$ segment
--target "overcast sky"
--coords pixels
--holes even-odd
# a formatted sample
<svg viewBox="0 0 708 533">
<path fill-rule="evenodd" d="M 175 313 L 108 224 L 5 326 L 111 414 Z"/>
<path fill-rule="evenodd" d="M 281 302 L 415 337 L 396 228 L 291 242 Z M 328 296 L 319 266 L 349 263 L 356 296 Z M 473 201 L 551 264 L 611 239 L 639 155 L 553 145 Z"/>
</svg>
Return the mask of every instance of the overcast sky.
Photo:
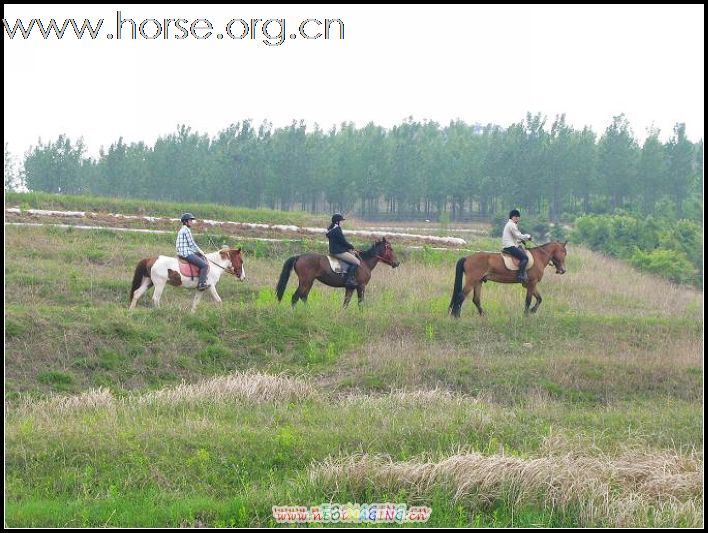
<svg viewBox="0 0 708 533">
<path fill-rule="evenodd" d="M 704 6 L 450 6 L 216 5 L 5 5 L 5 21 L 12 29 L 19 18 L 27 29 L 33 17 L 47 25 L 52 17 L 62 26 L 65 19 L 90 20 L 95 28 L 104 19 L 97 38 L 77 38 L 70 26 L 62 39 L 41 37 L 35 24 L 28 39 L 4 36 L 4 136 L 13 155 L 21 155 L 41 137 L 44 143 L 66 133 L 72 140 L 82 137 L 90 155 L 118 140 L 153 144 L 158 136 L 172 134 L 179 123 L 212 137 L 235 121 L 268 119 L 276 127 L 286 126 L 294 119 L 326 129 L 348 120 L 361 127 L 370 122 L 389 128 L 411 116 L 418 120 L 430 119 L 445 125 L 451 120 L 508 126 L 533 111 L 547 116 L 549 125 L 557 114 L 566 113 L 567 122 L 579 129 L 588 124 L 600 136 L 618 113 L 625 113 L 640 143 L 653 123 L 668 140 L 675 122 L 685 122 L 690 140 L 703 139 L 704 93 Z M 324 33 L 324 19 L 341 19 L 345 35 L 340 39 L 339 23 L 331 24 L 329 38 L 304 39 Z M 117 11 L 124 20 L 134 20 L 138 39 L 131 40 L 131 22 L 124 22 L 120 39 L 115 38 Z M 184 31 L 163 19 L 180 19 Z M 253 39 L 244 26 L 259 18 L 253 25 Z M 263 20 L 274 19 L 263 34 Z M 233 39 L 224 30 L 232 19 L 231 32 Z"/>
</svg>

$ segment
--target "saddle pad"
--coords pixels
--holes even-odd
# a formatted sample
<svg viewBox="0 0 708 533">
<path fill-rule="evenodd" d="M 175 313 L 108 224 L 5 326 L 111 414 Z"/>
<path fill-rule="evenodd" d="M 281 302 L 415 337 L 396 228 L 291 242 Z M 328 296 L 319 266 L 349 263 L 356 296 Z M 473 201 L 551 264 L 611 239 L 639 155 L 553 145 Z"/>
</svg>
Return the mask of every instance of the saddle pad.
<svg viewBox="0 0 708 533">
<path fill-rule="evenodd" d="M 198 277 L 200 269 L 195 265 L 180 259 L 179 264 L 180 271 L 184 276 L 193 277 Z"/>
<path fill-rule="evenodd" d="M 348 269 L 349 264 L 331 255 L 327 255 L 330 265 L 333 271 L 338 274 L 345 273 Z"/>
<path fill-rule="evenodd" d="M 518 268 L 519 260 L 513 256 L 503 252 L 501 254 L 506 267 L 510 270 L 516 271 Z M 534 264 L 534 259 L 532 255 L 529 250 L 524 250 L 528 258 L 528 262 L 526 267 L 526 271 L 530 270 Z"/>
</svg>

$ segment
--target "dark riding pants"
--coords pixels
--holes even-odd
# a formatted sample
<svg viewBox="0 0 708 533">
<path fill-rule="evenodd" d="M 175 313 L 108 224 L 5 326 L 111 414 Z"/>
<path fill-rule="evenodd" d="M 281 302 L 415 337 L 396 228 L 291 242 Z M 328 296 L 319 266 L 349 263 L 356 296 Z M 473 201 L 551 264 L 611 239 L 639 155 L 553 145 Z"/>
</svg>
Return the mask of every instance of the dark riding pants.
<svg viewBox="0 0 708 533">
<path fill-rule="evenodd" d="M 502 250 L 520 260 L 519 267 L 519 274 L 525 272 L 526 266 L 528 262 L 528 258 L 525 251 L 519 247 L 507 247 Z"/>
<path fill-rule="evenodd" d="M 203 257 L 196 254 L 191 254 L 185 258 L 186 260 L 200 268 L 199 275 L 199 285 L 205 285 L 208 272 L 208 263 Z"/>
</svg>

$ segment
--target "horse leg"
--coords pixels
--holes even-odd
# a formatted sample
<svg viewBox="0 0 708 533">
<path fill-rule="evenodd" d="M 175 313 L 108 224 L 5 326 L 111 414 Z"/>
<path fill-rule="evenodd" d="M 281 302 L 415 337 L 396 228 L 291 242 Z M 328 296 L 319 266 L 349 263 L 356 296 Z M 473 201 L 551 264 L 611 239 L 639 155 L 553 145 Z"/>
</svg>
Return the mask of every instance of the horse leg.
<svg viewBox="0 0 708 533">
<path fill-rule="evenodd" d="M 161 295 L 164 289 L 166 284 L 165 280 L 159 279 L 153 282 L 155 287 L 153 295 L 153 303 L 155 307 L 159 307 L 160 303 Z"/>
<path fill-rule="evenodd" d="M 357 288 L 358 304 L 360 309 L 362 309 L 364 304 L 365 292 L 365 286 L 358 286 Z"/>
<path fill-rule="evenodd" d="M 345 291 L 345 298 L 343 303 L 343 307 L 345 310 L 348 306 L 352 297 L 354 290 L 353 288 L 346 288 Z"/>
<path fill-rule="evenodd" d="M 313 282 L 309 282 L 311 283 L 305 285 L 302 287 L 302 291 L 300 295 L 300 299 L 304 302 L 302 303 L 307 303 L 308 296 L 313 284 Z"/>
<path fill-rule="evenodd" d="M 527 291 L 525 299 L 525 310 L 524 312 L 527 316 L 529 313 L 529 309 L 532 299 L 534 289 L 533 284 L 529 283 L 528 283 L 526 287 Z"/>
<path fill-rule="evenodd" d="M 195 290 L 196 293 L 194 298 L 191 309 L 191 313 L 194 313 L 204 293 L 204 291 Z"/>
<path fill-rule="evenodd" d="M 530 312 L 535 314 L 541 304 L 542 300 L 542 298 L 540 294 L 536 288 L 535 283 L 532 288 L 532 293 L 534 297 L 535 297 L 537 301 L 535 305 L 531 308 Z"/>
<path fill-rule="evenodd" d="M 479 314 L 483 316 L 484 314 L 483 310 L 481 306 L 481 295 L 482 285 L 483 279 L 474 284 L 474 288 L 473 301 L 478 310 Z"/>
<path fill-rule="evenodd" d="M 147 278 L 143 278 L 141 285 L 134 293 L 129 309 L 133 309 L 137 306 L 138 301 L 143 295 L 152 285 L 151 279 L 146 277 Z"/>
<path fill-rule="evenodd" d="M 212 284 L 209 289 L 209 292 L 213 299 L 217 304 L 221 304 L 222 300 L 215 289 L 215 286 Z"/>
<path fill-rule="evenodd" d="M 468 275 L 466 279 L 465 285 L 463 289 L 459 295 L 458 295 L 456 304 L 453 310 L 453 316 L 459 319 L 461 312 L 461 307 L 464 301 L 472 290 L 472 278 Z M 474 304 L 476 304 L 481 315 L 482 311 L 478 304 L 478 297 Z"/>
<path fill-rule="evenodd" d="M 299 284 L 297 289 L 293 295 L 292 300 L 292 304 L 293 308 L 296 305 L 297 301 L 301 299 L 305 303 L 307 302 L 307 298 L 313 284 L 314 280 L 304 280 L 300 279 Z"/>
</svg>

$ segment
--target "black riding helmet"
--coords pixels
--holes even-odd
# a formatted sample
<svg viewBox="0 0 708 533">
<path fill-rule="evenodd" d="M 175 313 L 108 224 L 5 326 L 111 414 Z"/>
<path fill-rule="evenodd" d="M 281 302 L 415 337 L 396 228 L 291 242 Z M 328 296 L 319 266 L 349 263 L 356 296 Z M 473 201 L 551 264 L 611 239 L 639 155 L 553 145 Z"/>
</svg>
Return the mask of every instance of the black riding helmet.
<svg viewBox="0 0 708 533">
<path fill-rule="evenodd" d="M 332 216 L 331 220 L 332 224 L 335 224 L 342 221 L 346 220 L 340 213 L 336 213 Z"/>
<path fill-rule="evenodd" d="M 195 220 L 196 218 L 190 213 L 184 213 L 181 217 L 180 219 L 183 224 L 187 222 L 189 220 Z"/>
<path fill-rule="evenodd" d="M 521 215 L 518 209 L 512 209 L 509 214 L 509 219 L 510 219 L 515 216 L 520 217 Z"/>
</svg>

